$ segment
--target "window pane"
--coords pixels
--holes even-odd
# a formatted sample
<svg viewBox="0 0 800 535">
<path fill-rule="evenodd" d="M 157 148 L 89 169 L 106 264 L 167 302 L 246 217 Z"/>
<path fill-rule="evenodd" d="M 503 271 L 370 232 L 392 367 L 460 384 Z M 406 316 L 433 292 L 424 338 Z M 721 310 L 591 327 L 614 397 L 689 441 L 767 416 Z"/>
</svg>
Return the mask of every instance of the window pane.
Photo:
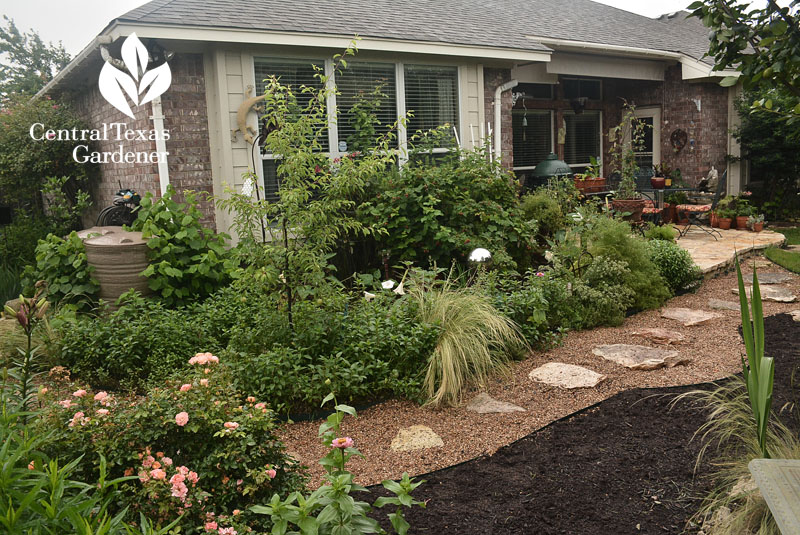
<svg viewBox="0 0 800 535">
<path fill-rule="evenodd" d="M 514 90 L 515 93 L 521 93 L 524 98 L 551 100 L 553 97 L 553 86 L 549 84 L 523 83 L 520 83 Z"/>
<path fill-rule="evenodd" d="M 551 113 L 547 111 L 513 110 L 512 117 L 513 141 L 513 167 L 531 167 L 536 165 L 546 157 L 552 151 L 552 138 Z"/>
<path fill-rule="evenodd" d="M 338 124 L 338 141 L 347 143 L 344 151 L 360 151 L 373 147 L 378 136 L 387 133 L 397 118 L 395 68 L 393 64 L 370 63 L 354 63 L 348 63 L 348 67 L 336 75 L 336 82 L 339 93 L 337 97 L 337 106 L 339 111 Z"/>
<path fill-rule="evenodd" d="M 564 118 L 566 123 L 565 161 L 569 164 L 589 164 L 591 157 L 599 158 L 601 154 L 600 137 L 600 112 L 585 112 L 579 115 L 571 114 L 565 114 Z"/>
<path fill-rule="evenodd" d="M 564 97 L 567 99 L 573 99 L 583 97 L 587 98 L 590 100 L 601 100 L 601 80 L 590 80 L 569 78 L 563 80 Z"/>
<path fill-rule="evenodd" d="M 307 107 L 312 98 L 311 94 L 301 92 L 303 85 L 318 90 L 322 88 L 322 83 L 316 73 L 322 73 L 324 68 L 324 60 L 301 60 L 285 59 L 255 58 L 254 63 L 257 95 L 264 94 L 266 85 L 265 80 L 271 76 L 277 76 L 281 84 L 291 88 L 297 100 L 297 113 Z M 324 133 L 318 137 L 324 151 L 328 151 L 328 135 Z M 265 125 L 261 123 L 261 133 L 266 136 Z"/>
<path fill-rule="evenodd" d="M 273 159 L 265 159 L 263 162 L 264 188 L 264 198 L 271 202 L 277 202 L 278 198 L 278 182 L 277 173 L 278 161 Z"/>
<path fill-rule="evenodd" d="M 408 124 L 409 138 L 418 131 L 426 131 L 447 124 L 458 127 L 458 110 L 457 69 L 453 67 L 410 65 L 405 65 L 405 98 L 406 110 L 414 113 Z"/>
</svg>

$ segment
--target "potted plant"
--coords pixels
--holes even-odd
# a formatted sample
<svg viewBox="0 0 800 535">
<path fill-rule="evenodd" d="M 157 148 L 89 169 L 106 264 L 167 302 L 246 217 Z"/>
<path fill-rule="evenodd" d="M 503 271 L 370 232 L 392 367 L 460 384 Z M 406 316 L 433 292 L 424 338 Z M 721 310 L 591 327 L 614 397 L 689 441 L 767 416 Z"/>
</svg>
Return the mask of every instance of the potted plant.
<svg viewBox="0 0 800 535">
<path fill-rule="evenodd" d="M 755 232 L 760 232 L 763 230 L 764 222 L 764 214 L 760 214 L 756 215 L 750 215 L 748 219 L 747 224 L 748 228 Z"/>
<path fill-rule="evenodd" d="M 679 191 L 681 192 L 673 192 L 666 196 L 665 201 L 665 213 L 667 213 L 668 222 L 672 222 L 679 223 L 677 211 L 676 207 L 681 204 L 686 204 L 688 201 L 688 197 L 685 192 Z"/>
<path fill-rule="evenodd" d="M 738 198 L 736 205 L 736 228 L 744 230 L 742 229 L 748 228 L 748 221 L 753 212 L 752 208 L 747 200 L 742 198 Z"/>
<path fill-rule="evenodd" d="M 598 158 L 592 157 L 590 159 L 590 165 L 581 173 L 575 175 L 575 183 L 577 188 L 582 191 L 588 193 L 604 191 L 606 184 L 606 179 L 599 176 L 600 174 L 600 162 Z"/>
<path fill-rule="evenodd" d="M 612 143 L 609 152 L 612 159 L 612 164 L 621 175 L 621 179 L 613 198 L 612 205 L 615 212 L 626 214 L 625 219 L 636 222 L 640 221 L 645 206 L 645 202 L 636 190 L 635 175 L 638 169 L 635 150 L 644 144 L 646 124 L 638 119 L 635 115 L 635 107 L 625 102 L 622 111 L 622 121 L 609 132 L 609 138 Z"/>
<path fill-rule="evenodd" d="M 724 208 L 717 211 L 719 226 L 720 229 L 726 230 L 731 228 L 732 221 L 736 213 L 732 209 Z"/>
<path fill-rule="evenodd" d="M 651 179 L 651 186 L 655 189 L 663 189 L 671 184 L 672 169 L 666 164 L 656 164 L 654 167 L 654 175 Z"/>
</svg>

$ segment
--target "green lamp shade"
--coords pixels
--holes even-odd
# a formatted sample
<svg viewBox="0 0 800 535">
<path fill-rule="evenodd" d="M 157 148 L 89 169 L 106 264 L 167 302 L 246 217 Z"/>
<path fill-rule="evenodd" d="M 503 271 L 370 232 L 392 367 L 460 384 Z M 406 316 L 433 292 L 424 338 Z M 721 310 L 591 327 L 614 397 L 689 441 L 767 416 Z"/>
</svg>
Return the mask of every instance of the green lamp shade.
<svg viewBox="0 0 800 535">
<path fill-rule="evenodd" d="M 548 156 L 535 167 L 530 176 L 532 178 L 549 178 L 557 176 L 572 176 L 572 169 L 563 161 L 559 160 L 556 154 L 551 152 Z"/>
</svg>

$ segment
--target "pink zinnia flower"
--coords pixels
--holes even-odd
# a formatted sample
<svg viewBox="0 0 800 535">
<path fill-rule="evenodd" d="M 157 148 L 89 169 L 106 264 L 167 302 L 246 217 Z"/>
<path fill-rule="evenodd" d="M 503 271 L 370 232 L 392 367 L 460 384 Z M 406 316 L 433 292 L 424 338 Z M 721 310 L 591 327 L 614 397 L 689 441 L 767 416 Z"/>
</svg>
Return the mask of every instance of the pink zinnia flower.
<svg viewBox="0 0 800 535">
<path fill-rule="evenodd" d="M 224 426 L 226 429 L 233 430 L 237 429 L 239 426 L 240 425 L 236 422 L 230 422 L 230 421 L 224 423 Z"/>
<path fill-rule="evenodd" d="M 97 414 L 101 416 L 105 416 L 109 414 L 109 410 L 107 409 L 98 409 L 96 412 Z"/>
<path fill-rule="evenodd" d="M 266 469 L 266 475 L 271 479 L 275 478 L 277 474 L 276 470 L 272 469 L 268 469 L 267 471 Z"/>
<path fill-rule="evenodd" d="M 535 275 L 535 276 L 540 277 L 544 277 L 545 274 L 542 272 L 537 272 Z"/>
<path fill-rule="evenodd" d="M 87 393 L 88 392 L 84 389 L 79 389 L 73 393 L 73 396 L 76 397 L 80 398 L 85 396 Z"/>
<path fill-rule="evenodd" d="M 188 413 L 186 411 L 178 413 L 175 417 L 176 424 L 182 427 L 186 425 L 189 421 L 189 417 Z"/>
<path fill-rule="evenodd" d="M 183 392 L 185 392 L 189 391 L 192 387 L 192 385 L 190 384 L 184 384 L 180 387 L 180 391 Z"/>
<path fill-rule="evenodd" d="M 342 449 L 352 447 L 354 443 L 353 439 L 349 437 L 341 437 L 333 440 L 331 444 L 333 448 L 338 448 Z"/>
<path fill-rule="evenodd" d="M 163 469 L 157 468 L 152 470 L 151 470 L 149 474 L 153 479 L 158 480 L 164 480 L 166 477 L 166 473 Z"/>
</svg>

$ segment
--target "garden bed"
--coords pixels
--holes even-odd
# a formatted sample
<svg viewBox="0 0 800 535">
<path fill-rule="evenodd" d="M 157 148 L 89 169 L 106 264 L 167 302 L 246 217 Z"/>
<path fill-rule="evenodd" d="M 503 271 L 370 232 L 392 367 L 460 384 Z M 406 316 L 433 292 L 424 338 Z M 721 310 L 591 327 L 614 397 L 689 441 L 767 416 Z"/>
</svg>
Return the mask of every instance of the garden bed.
<svg viewBox="0 0 800 535">
<path fill-rule="evenodd" d="M 405 516 L 417 533 L 512 534 L 681 533 L 698 507 L 709 483 L 693 474 L 700 443 L 692 437 L 704 420 L 704 414 L 686 400 L 670 406 L 676 395 L 696 387 L 637 389 L 624 392 L 556 422 L 486 456 L 423 476 L 428 481 L 417 490 L 415 498 L 428 501 L 427 508 L 414 510 Z M 776 362 L 774 407 L 779 410 L 785 403 L 795 401 L 792 395 L 792 375 L 800 364 L 800 325 L 784 314 L 766 318 L 766 351 Z M 706 468 L 705 463 L 698 472 L 701 476 Z"/>
</svg>

